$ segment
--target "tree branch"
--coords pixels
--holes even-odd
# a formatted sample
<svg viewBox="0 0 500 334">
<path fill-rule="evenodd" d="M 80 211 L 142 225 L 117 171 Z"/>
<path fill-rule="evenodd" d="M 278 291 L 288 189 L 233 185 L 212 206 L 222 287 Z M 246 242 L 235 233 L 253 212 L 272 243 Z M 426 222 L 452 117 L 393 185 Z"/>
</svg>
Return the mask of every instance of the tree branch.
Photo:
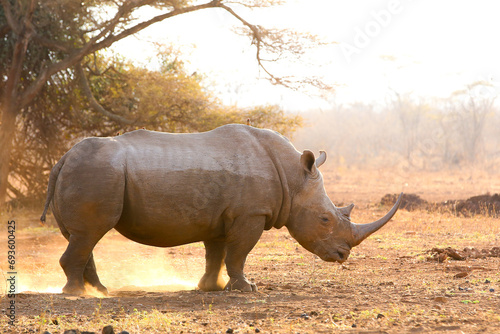
<svg viewBox="0 0 500 334">
<path fill-rule="evenodd" d="M 257 8 L 270 7 L 284 4 L 286 2 L 282 0 L 275 0 L 271 1 L 265 0 L 264 1 L 260 0 L 254 0 L 252 1 L 243 2 L 239 1 L 225 1 L 225 3 L 227 3 L 239 5 L 249 8 Z"/>
<path fill-rule="evenodd" d="M 70 48 L 65 45 L 65 44 L 51 40 L 39 34 L 37 34 L 33 36 L 33 40 L 35 40 L 41 44 L 41 45 L 50 49 L 57 50 L 65 52 L 69 52 Z"/>
<path fill-rule="evenodd" d="M 119 23 L 121 18 L 125 17 L 126 15 L 131 13 L 134 8 L 142 6 L 141 0 L 130 0 L 132 1 L 127 1 L 122 4 L 118 9 L 114 17 L 104 24 L 104 29 L 98 34 L 89 40 L 88 44 L 83 48 L 89 47 L 105 36 L 109 33 L 113 31 Z"/>
<path fill-rule="evenodd" d="M 7 23 L 10 27 L 16 34 L 20 34 L 21 32 L 21 27 L 18 21 L 17 23 L 12 12 L 12 7 L 8 0 L 1 0 L 3 8 L 4 8 L 4 14 L 6 18 L 7 22 Z"/>
<path fill-rule="evenodd" d="M 17 189 L 9 182 L 8 182 L 7 186 L 8 190 L 12 192 L 14 195 L 14 197 L 10 196 L 8 196 L 12 199 L 15 198 L 19 200 L 21 200 L 25 198 L 24 194 Z"/>
<path fill-rule="evenodd" d="M 82 67 L 80 63 L 75 65 L 76 71 L 79 78 L 80 84 L 83 92 L 89 101 L 91 108 L 112 120 L 119 123 L 129 125 L 134 124 L 134 121 L 130 120 L 118 115 L 112 113 L 108 111 L 103 107 L 99 103 L 95 98 L 92 93 L 84 72 Z"/>
<path fill-rule="evenodd" d="M 240 16 L 229 7 L 223 4 L 218 3 L 218 7 L 222 8 L 228 12 L 242 23 L 252 31 L 252 43 L 255 44 L 257 49 L 256 54 L 256 59 L 258 64 L 271 79 L 273 84 L 278 84 L 291 89 L 294 89 L 281 78 L 274 75 L 264 66 L 263 61 L 260 55 L 261 51 L 262 43 L 263 43 L 262 34 L 259 27 L 255 25 L 251 24 Z"/>
<path fill-rule="evenodd" d="M 23 20 L 24 26 L 19 26 L 14 20 L 12 16 L 11 8 L 6 0 L 2 0 L 6 17 L 9 24 L 18 36 L 17 36 L 12 56 L 12 61 L 11 66 L 8 72 L 7 81 L 5 85 L 5 90 L 3 94 L 4 103 L 7 110 L 13 110 L 11 107 L 13 103 L 17 102 L 15 99 L 17 91 L 17 87 L 21 77 L 21 72 L 23 68 L 23 64 L 26 54 L 28 45 L 33 34 L 33 28 L 31 22 L 32 16 L 34 12 L 35 0 L 32 0 L 28 11 Z"/>
<path fill-rule="evenodd" d="M 177 8 L 165 14 L 159 15 L 147 21 L 138 24 L 115 35 L 110 35 L 100 42 L 94 43 L 100 38 L 110 31 L 110 27 L 105 28 L 102 32 L 88 42 L 85 46 L 70 53 L 65 59 L 42 70 L 37 78 L 25 92 L 19 97 L 18 104 L 23 108 L 32 101 L 40 91 L 50 76 L 66 68 L 73 67 L 89 54 L 110 46 L 114 43 L 122 39 L 138 32 L 148 27 L 153 24 L 174 16 L 207 8 L 214 8 L 218 6 L 218 0 L 203 4 L 182 8 Z M 111 26 L 114 28 L 119 23 L 112 20 Z M 131 9 L 137 6 L 128 6 Z M 137 5 L 138 1 L 132 1 Z M 118 18 L 115 14 L 115 20 Z M 5 2 L 8 0 L 0 0 Z"/>
<path fill-rule="evenodd" d="M 156 16 L 149 20 L 138 24 L 130 28 L 126 29 L 120 33 L 116 35 L 112 35 L 100 42 L 95 44 L 91 51 L 94 52 L 104 48 L 108 47 L 117 41 L 134 34 L 148 27 L 153 24 L 175 16 L 209 8 L 214 8 L 218 7 L 219 0 L 215 0 L 204 4 L 181 8 L 176 8 L 170 12 Z"/>
</svg>

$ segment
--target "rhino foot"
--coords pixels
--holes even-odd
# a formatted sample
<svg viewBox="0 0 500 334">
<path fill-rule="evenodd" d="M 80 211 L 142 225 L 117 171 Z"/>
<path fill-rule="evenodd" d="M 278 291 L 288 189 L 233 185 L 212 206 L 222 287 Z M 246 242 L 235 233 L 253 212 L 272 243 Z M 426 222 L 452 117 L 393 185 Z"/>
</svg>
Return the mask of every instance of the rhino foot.
<svg viewBox="0 0 500 334">
<path fill-rule="evenodd" d="M 203 291 L 220 291 L 224 290 L 226 285 L 225 282 L 220 275 L 215 275 L 207 274 L 208 273 L 204 274 L 200 281 L 199 280 L 198 287 Z"/>
<path fill-rule="evenodd" d="M 62 291 L 64 295 L 65 294 L 77 296 L 81 296 L 85 294 L 87 292 L 86 291 L 83 285 L 70 284 L 69 282 L 63 287 Z"/>
<path fill-rule="evenodd" d="M 240 279 L 232 279 L 232 277 L 228 283 L 227 282 L 225 289 L 223 289 L 227 291 L 238 290 L 244 292 L 255 292 L 258 290 L 256 285 L 253 283 L 249 282 L 246 278 Z"/>
</svg>

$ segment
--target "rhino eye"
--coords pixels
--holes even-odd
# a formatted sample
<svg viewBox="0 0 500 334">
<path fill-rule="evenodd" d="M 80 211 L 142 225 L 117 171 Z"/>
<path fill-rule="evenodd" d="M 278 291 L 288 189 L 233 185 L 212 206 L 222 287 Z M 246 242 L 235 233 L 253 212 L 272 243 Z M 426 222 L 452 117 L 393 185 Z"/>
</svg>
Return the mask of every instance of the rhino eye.
<svg viewBox="0 0 500 334">
<path fill-rule="evenodd" d="M 329 222 L 329 218 L 327 217 L 320 217 L 322 222 L 325 223 Z"/>
</svg>

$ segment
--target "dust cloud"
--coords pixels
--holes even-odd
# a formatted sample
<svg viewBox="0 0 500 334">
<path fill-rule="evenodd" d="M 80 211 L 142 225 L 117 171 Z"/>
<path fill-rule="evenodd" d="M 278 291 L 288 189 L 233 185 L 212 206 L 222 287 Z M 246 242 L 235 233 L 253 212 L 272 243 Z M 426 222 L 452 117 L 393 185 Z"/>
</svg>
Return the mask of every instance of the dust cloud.
<svg viewBox="0 0 500 334">
<path fill-rule="evenodd" d="M 200 244 L 195 255 L 190 249 L 192 246 L 188 247 L 182 246 L 175 248 L 159 248 L 140 245 L 117 235 L 107 240 L 96 248 L 94 256 L 101 280 L 108 290 L 133 291 L 139 290 L 146 291 L 167 291 L 192 290 L 196 288 L 198 281 L 203 274 L 204 266 L 204 247 Z"/>
<path fill-rule="evenodd" d="M 170 291 L 191 290 L 195 289 L 204 272 L 204 248 L 202 243 L 172 248 L 160 248 L 141 245 L 126 239 L 115 231 L 110 231 L 96 246 L 93 251 L 98 274 L 102 283 L 107 287 L 109 292 L 118 291 Z M 23 233 L 19 230 L 18 237 L 18 260 L 16 264 L 17 277 L 16 292 L 21 293 L 31 292 L 40 293 L 61 293 L 66 281 L 65 275 L 59 264 L 59 259 L 67 246 L 67 241 L 56 231 L 40 231 Z M 101 297 L 98 291 L 87 286 L 88 294 Z M 8 271 L 6 267 L 2 265 L 1 269 L 4 277 Z"/>
</svg>

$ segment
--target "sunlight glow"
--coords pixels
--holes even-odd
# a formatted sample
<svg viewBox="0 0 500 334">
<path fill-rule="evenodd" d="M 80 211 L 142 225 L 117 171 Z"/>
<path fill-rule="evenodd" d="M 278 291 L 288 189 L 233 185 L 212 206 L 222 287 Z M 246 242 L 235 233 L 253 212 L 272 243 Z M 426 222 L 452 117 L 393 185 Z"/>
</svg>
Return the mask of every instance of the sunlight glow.
<svg viewBox="0 0 500 334">
<path fill-rule="evenodd" d="M 455 1 L 365 0 L 351 2 L 336 0 L 290 0 L 278 8 L 261 9 L 254 12 L 237 7 L 253 23 L 268 27 L 287 28 L 317 34 L 325 40 L 335 42 L 329 47 L 314 51 L 300 62 L 286 63 L 291 75 L 305 73 L 321 76 L 326 82 L 337 85 L 335 99 L 346 102 L 363 101 L 367 102 L 381 101 L 393 91 L 414 93 L 419 96 L 444 97 L 474 81 L 484 80 L 496 85 L 500 85 L 500 69 L 497 64 L 500 54 L 500 44 L 495 41 L 493 33 L 500 30 L 500 22 L 497 18 L 500 8 L 500 3 L 485 0 L 472 3 L 464 0 Z M 189 63 L 189 68 L 205 75 L 212 84 L 212 88 L 226 103 L 244 106 L 269 103 L 276 103 L 288 109 L 309 109 L 324 105 L 324 101 L 306 96 L 302 93 L 289 91 L 269 84 L 255 62 L 255 51 L 247 38 L 234 34 L 233 29 L 238 22 L 223 11 L 212 9 L 174 18 L 148 29 L 133 41 L 129 40 L 117 44 L 115 49 L 139 61 L 146 61 L 144 54 L 153 55 L 150 42 L 172 43 L 179 48 Z"/>
</svg>

